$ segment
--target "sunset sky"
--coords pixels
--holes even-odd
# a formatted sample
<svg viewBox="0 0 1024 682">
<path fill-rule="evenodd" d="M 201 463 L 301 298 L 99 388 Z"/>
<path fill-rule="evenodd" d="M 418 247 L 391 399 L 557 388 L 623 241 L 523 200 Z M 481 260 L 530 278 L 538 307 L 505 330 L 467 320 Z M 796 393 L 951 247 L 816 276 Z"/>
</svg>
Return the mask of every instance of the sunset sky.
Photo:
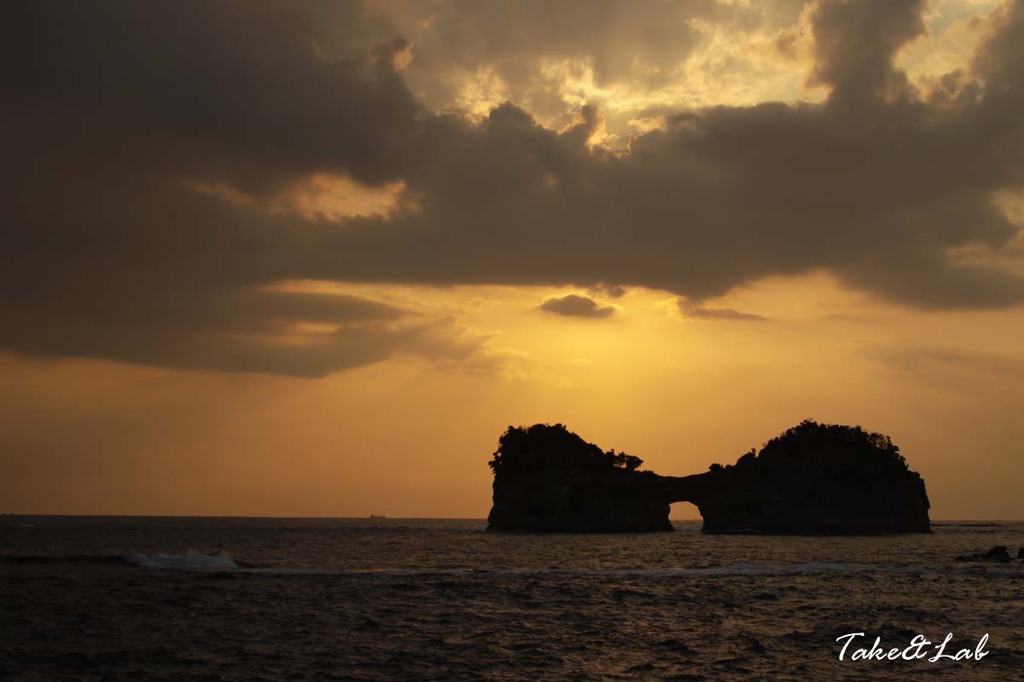
<svg viewBox="0 0 1024 682">
<path fill-rule="evenodd" d="M 887 433 L 926 480 L 934 519 L 1021 519 L 1024 468 L 1024 2 L 985 0 L 748 1 L 466 0 L 79 2 L 28 0 L 7 5 L 3 25 L 0 232 L 0 512 L 217 515 L 486 517 L 490 504 L 489 458 L 506 426 L 562 422 L 589 441 L 639 456 L 659 474 L 685 475 L 730 462 L 804 418 Z M 678 504 L 673 517 L 695 516 L 694 508 Z"/>
</svg>

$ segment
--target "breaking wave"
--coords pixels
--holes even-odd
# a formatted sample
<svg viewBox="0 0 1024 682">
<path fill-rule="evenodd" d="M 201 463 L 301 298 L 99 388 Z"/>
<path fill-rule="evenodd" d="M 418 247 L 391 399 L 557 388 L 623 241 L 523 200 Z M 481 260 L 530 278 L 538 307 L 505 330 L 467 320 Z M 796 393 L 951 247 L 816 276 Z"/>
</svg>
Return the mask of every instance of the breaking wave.
<svg viewBox="0 0 1024 682">
<path fill-rule="evenodd" d="M 140 554 L 125 555 L 125 559 L 130 563 L 147 568 L 170 569 L 215 570 L 229 570 L 238 569 L 237 565 L 229 553 L 221 550 L 208 555 L 194 551 L 190 551 L 183 555 L 158 554 L 154 555 Z"/>
<path fill-rule="evenodd" d="M 114 554 L 100 555 L 61 555 L 57 556 L 25 555 L 16 555 L 0 556 L 0 561 L 7 563 L 31 565 L 75 563 L 97 565 L 120 566 L 132 565 L 146 568 L 198 570 L 234 570 L 240 568 L 228 552 L 222 550 L 209 554 L 203 554 L 193 550 L 182 555 L 137 553 L 118 555 Z"/>
</svg>

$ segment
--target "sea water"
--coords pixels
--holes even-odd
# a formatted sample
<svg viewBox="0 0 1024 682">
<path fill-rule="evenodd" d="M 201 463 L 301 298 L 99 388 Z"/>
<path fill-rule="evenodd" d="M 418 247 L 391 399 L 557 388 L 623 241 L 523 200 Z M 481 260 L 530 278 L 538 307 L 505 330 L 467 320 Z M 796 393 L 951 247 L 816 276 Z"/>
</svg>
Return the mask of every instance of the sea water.
<svg viewBox="0 0 1024 682">
<path fill-rule="evenodd" d="M 608 535 L 512 535 L 487 533 L 481 520 L 160 518 L 3 516 L 0 520 L 0 680 L 865 680 L 1019 680 L 1024 666 L 1024 569 L 1021 564 L 975 564 L 954 561 L 954 557 L 1006 544 L 1014 556 L 1024 541 L 1024 523 L 936 523 L 934 534 L 878 537 L 702 536 L 698 522 L 678 522 L 676 533 Z"/>
</svg>

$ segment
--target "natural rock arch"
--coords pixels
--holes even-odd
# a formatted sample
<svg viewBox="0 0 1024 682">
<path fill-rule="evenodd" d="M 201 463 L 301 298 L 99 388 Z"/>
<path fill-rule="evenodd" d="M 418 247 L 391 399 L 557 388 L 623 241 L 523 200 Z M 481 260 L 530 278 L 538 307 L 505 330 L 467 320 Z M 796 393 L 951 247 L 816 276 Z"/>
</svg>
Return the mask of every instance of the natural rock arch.
<svg viewBox="0 0 1024 682">
<path fill-rule="evenodd" d="M 624 453 L 605 452 L 558 424 L 507 429 L 489 465 L 494 472 L 493 504 L 488 520 L 488 530 L 538 532 L 645 532 L 673 530 L 668 518 L 670 503 L 685 501 L 697 506 L 702 516 L 704 533 L 857 534 L 930 532 L 929 505 L 923 479 L 909 468 L 890 438 L 855 427 L 820 424 L 807 420 L 740 458 L 735 465 L 712 465 L 707 473 L 676 478 L 639 470 L 642 460 Z"/>
</svg>

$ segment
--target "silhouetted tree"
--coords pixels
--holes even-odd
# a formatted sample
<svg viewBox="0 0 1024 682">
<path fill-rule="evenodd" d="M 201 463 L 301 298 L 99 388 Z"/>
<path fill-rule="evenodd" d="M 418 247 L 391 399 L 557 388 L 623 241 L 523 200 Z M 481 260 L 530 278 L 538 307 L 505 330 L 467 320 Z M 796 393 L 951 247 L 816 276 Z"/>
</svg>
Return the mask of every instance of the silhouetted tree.
<svg viewBox="0 0 1024 682">
<path fill-rule="evenodd" d="M 595 472 L 618 469 L 632 472 L 638 470 L 644 461 L 638 457 L 610 450 L 605 452 L 595 445 L 588 443 L 561 424 L 536 424 L 527 428 L 510 426 L 499 439 L 499 446 L 488 463 L 495 473 L 526 473 L 534 471 L 557 469 Z"/>
<path fill-rule="evenodd" d="M 763 465 L 786 460 L 829 459 L 854 457 L 862 464 L 907 470 L 906 461 L 890 437 L 879 433 L 867 432 L 859 426 L 833 425 L 820 424 L 811 419 L 807 419 L 764 444 L 756 460 Z M 741 457 L 738 463 L 751 462 L 753 451 Z"/>
</svg>

